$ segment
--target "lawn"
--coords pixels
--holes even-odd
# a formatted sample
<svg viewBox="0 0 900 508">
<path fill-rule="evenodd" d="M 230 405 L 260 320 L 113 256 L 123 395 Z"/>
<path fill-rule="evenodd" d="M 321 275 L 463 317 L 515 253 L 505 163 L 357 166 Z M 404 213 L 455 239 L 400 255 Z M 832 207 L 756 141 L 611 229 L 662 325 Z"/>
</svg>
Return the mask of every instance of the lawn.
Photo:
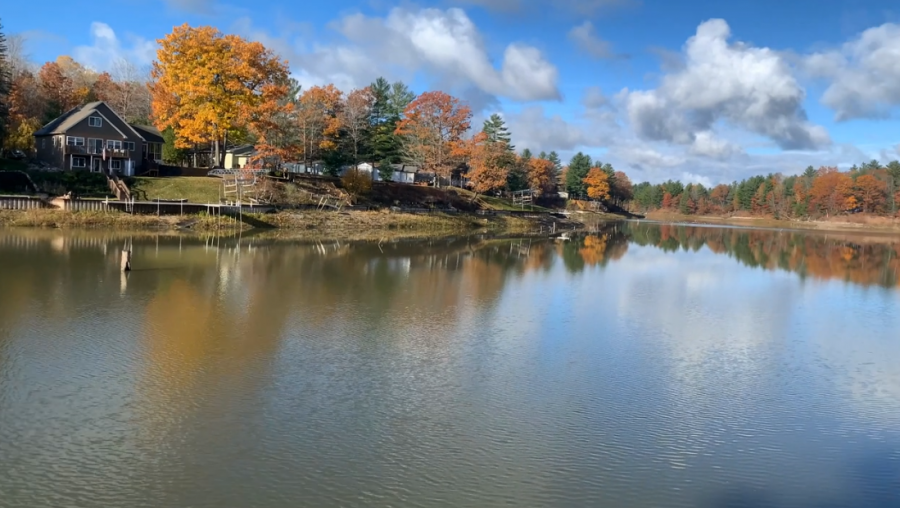
<svg viewBox="0 0 900 508">
<path fill-rule="evenodd" d="M 156 199 L 173 200 L 186 199 L 190 202 L 197 203 L 220 203 L 220 188 L 223 180 L 213 177 L 136 177 L 129 184 L 132 194 L 136 200 L 152 200 Z"/>
</svg>

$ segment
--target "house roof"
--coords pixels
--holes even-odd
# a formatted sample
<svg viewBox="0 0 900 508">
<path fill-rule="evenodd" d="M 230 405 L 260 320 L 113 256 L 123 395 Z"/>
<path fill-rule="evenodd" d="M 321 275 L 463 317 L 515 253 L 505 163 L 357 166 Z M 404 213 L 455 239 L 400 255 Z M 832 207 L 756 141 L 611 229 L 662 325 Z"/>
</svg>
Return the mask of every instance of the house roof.
<svg viewBox="0 0 900 508">
<path fill-rule="evenodd" d="M 53 120 L 34 133 L 34 136 L 47 136 L 57 134 L 64 134 L 70 129 L 88 117 L 95 112 L 103 116 L 98 110 L 99 105 L 105 105 L 104 101 L 95 101 L 74 108 L 68 111 L 59 117 Z M 106 105 L 109 110 L 124 124 L 130 128 L 139 137 L 143 138 L 139 132 L 126 122 L 110 107 Z"/>
<path fill-rule="evenodd" d="M 411 173 L 415 173 L 419 172 L 419 168 L 413 165 L 395 164 L 391 164 L 392 169 L 396 171 Z"/>
<path fill-rule="evenodd" d="M 161 134 L 159 130 L 154 127 L 150 126 L 141 125 L 133 124 L 128 124 L 146 141 L 152 143 L 164 143 L 165 141 Z"/>
<path fill-rule="evenodd" d="M 239 145 L 232 148 L 226 150 L 226 153 L 230 153 L 237 156 L 248 155 L 252 155 L 256 151 L 254 145 L 248 144 L 243 145 Z"/>
</svg>

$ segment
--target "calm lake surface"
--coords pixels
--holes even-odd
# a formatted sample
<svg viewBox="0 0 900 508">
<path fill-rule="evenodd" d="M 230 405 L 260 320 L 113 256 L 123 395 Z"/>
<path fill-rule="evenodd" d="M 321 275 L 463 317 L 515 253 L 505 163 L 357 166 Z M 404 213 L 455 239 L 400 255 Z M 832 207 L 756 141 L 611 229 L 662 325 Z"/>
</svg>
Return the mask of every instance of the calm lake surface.
<svg viewBox="0 0 900 508">
<path fill-rule="evenodd" d="M 523 507 L 900 508 L 900 244 L 887 237 L 623 223 L 568 242 L 463 239 L 375 244 L 277 242 L 258 238 L 134 237 L 133 273 L 119 274 L 118 257 L 124 238 L 100 233 L 0 230 L 0 506 L 5 507 Z"/>
</svg>

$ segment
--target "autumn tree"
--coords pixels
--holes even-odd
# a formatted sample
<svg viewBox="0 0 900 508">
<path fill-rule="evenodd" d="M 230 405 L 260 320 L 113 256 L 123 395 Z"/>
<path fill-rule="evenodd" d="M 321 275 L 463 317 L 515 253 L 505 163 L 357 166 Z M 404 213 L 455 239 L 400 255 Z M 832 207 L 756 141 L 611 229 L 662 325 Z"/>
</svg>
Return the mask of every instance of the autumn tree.
<svg viewBox="0 0 900 508">
<path fill-rule="evenodd" d="M 43 121 L 47 123 L 73 108 L 77 106 L 79 102 L 71 79 L 65 75 L 59 65 L 55 62 L 46 62 L 41 68 L 38 76 L 42 98 L 46 104 Z"/>
<path fill-rule="evenodd" d="M 112 104 L 113 99 L 118 93 L 118 85 L 113 79 L 111 75 L 107 72 L 102 72 L 93 83 L 91 95 L 97 100 L 106 102 L 118 113 L 121 111 Z"/>
<path fill-rule="evenodd" d="M 487 134 L 483 132 L 476 135 L 471 142 L 471 147 L 469 151 L 469 165 L 468 178 L 475 192 L 483 194 L 506 187 L 508 173 L 511 167 L 516 161 L 516 156 L 507 147 L 505 143 L 491 140 Z"/>
<path fill-rule="evenodd" d="M 460 162 L 459 153 L 463 143 L 463 136 L 470 126 L 472 114 L 469 107 L 461 104 L 458 99 L 442 92 L 436 91 L 424 93 L 411 102 L 404 111 L 403 117 L 397 125 L 396 133 L 403 137 L 404 154 L 407 160 L 428 171 L 432 171 L 439 177 L 449 177 L 451 172 Z"/>
<path fill-rule="evenodd" d="M 324 86 L 315 86 L 303 92 L 297 105 L 297 118 L 302 156 L 307 165 L 322 159 L 326 152 L 335 150 L 338 146 L 341 130 L 343 93 L 331 84 Z"/>
<path fill-rule="evenodd" d="M 74 107 L 81 105 L 92 100 L 91 93 L 91 89 L 94 82 L 97 78 L 97 74 L 93 71 L 85 67 L 70 56 L 66 55 L 60 55 L 55 61 L 63 75 L 68 79 L 72 87 L 74 98 Z"/>
<path fill-rule="evenodd" d="M 263 102 L 260 106 L 251 116 L 249 122 L 250 131 L 256 138 L 256 154 L 251 161 L 253 165 L 276 170 L 280 169 L 283 163 L 296 160 L 297 155 L 301 152 L 300 133 L 297 127 L 297 118 L 300 90 L 300 85 L 295 79 L 289 78 L 286 84 L 280 87 L 283 91 L 282 95 L 276 99 Z"/>
<path fill-rule="evenodd" d="M 535 191 L 540 195 L 546 195 L 552 193 L 555 187 L 554 172 L 554 165 L 550 160 L 543 158 L 532 158 L 528 163 L 527 179 L 529 187 Z"/>
<path fill-rule="evenodd" d="M 610 196 L 610 191 L 609 178 L 606 172 L 599 167 L 595 167 L 590 169 L 587 175 L 583 180 L 588 197 L 595 200 L 608 200 Z"/>
<path fill-rule="evenodd" d="M 815 210 L 831 215 L 855 206 L 855 198 L 851 201 L 853 189 L 853 181 L 848 174 L 839 172 L 836 167 L 822 167 L 818 171 L 810 190 L 810 204 Z"/>
<path fill-rule="evenodd" d="M 724 184 L 720 184 L 714 187 L 710 193 L 710 197 L 711 203 L 721 211 L 724 212 L 728 207 L 729 203 L 728 199 L 730 191 L 730 187 Z"/>
<path fill-rule="evenodd" d="M 663 209 L 669 209 L 673 208 L 674 200 L 672 194 L 668 192 L 665 192 L 662 199 L 661 205 Z"/>
<path fill-rule="evenodd" d="M 855 190 L 863 210 L 870 213 L 883 210 L 887 200 L 888 191 L 886 182 L 882 181 L 872 174 L 865 174 L 857 178 L 855 184 Z"/>
<path fill-rule="evenodd" d="M 40 84 L 32 73 L 26 71 L 21 73 L 13 80 L 7 103 L 8 111 L 8 134 L 3 143 L 3 147 L 10 150 L 18 150 L 29 151 L 34 149 L 34 142 L 33 133 L 42 126 L 45 105 L 41 98 Z"/>
<path fill-rule="evenodd" d="M 224 35 L 212 27 L 193 27 L 186 24 L 174 28 L 172 32 L 158 41 L 157 61 L 153 65 L 150 85 L 154 123 L 161 131 L 172 126 L 177 137 L 176 146 L 183 149 L 200 143 L 213 143 L 216 165 L 223 165 L 224 151 L 219 148 L 226 144 L 229 131 L 246 128 L 250 120 L 263 106 L 284 96 L 288 73 L 287 64 L 279 59 L 259 42 L 250 42 L 236 35 Z"/>
<path fill-rule="evenodd" d="M 610 195 L 619 207 L 633 199 L 633 186 L 627 175 L 623 171 L 614 172 L 614 176 L 610 184 Z"/>
<path fill-rule="evenodd" d="M 351 91 L 344 102 L 341 112 L 341 123 L 346 133 L 353 164 L 360 163 L 360 154 L 368 140 L 371 127 L 371 117 L 376 98 L 369 87 Z"/>
</svg>

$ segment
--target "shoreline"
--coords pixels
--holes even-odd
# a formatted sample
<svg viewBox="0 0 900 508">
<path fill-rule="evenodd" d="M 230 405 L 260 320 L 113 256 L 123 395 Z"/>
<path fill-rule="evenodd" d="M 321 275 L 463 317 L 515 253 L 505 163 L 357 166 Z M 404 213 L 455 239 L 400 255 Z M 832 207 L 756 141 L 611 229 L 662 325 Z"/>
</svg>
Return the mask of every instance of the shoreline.
<svg viewBox="0 0 900 508">
<path fill-rule="evenodd" d="M 746 227 L 751 228 L 777 230 L 804 230 L 824 232 L 851 233 L 865 233 L 889 235 L 900 235 L 900 219 L 878 217 L 876 223 L 855 222 L 840 220 L 811 220 L 807 221 L 778 219 L 767 217 L 732 217 L 688 215 L 664 212 L 650 212 L 645 215 L 645 220 L 666 223 L 691 225 L 697 224 Z"/>
<path fill-rule="evenodd" d="M 285 211 L 267 214 L 244 214 L 242 222 L 228 216 L 191 215 L 177 216 L 134 215 L 116 211 L 71 211 L 48 209 L 28 210 L 0 210 L 0 228 L 24 228 L 138 231 L 229 234 L 249 231 L 270 233 L 297 238 L 330 238 L 346 240 L 373 240 L 389 238 L 430 238 L 474 234 L 511 235 L 548 235 L 554 230 L 559 233 L 582 229 L 586 226 L 581 221 L 557 218 L 550 215 L 531 217 L 461 213 L 446 214 L 437 212 L 422 214 L 385 211 Z"/>
</svg>

